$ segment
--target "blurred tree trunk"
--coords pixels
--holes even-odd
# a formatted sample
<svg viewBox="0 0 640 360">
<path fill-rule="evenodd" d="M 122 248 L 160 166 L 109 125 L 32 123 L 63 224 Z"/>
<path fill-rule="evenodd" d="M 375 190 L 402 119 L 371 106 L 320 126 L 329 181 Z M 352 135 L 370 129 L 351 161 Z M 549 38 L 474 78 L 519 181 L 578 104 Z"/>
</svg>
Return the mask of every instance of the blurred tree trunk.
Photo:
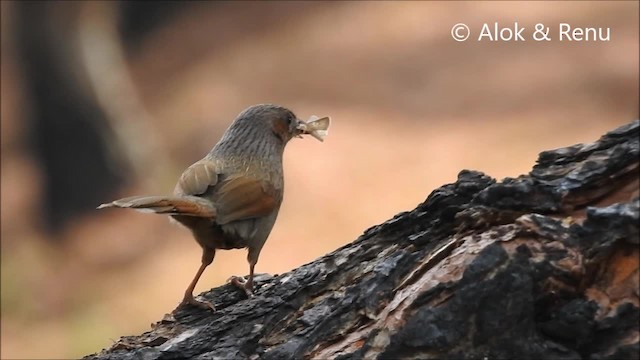
<svg viewBox="0 0 640 360">
<path fill-rule="evenodd" d="M 30 131 L 34 153 L 43 170 L 45 193 L 43 204 L 44 215 L 51 230 L 60 230 L 68 219 L 80 212 L 95 206 L 106 193 L 112 192 L 124 182 L 123 174 L 117 171 L 125 165 L 107 148 L 109 133 L 105 114 L 96 101 L 86 81 L 73 39 L 74 25 L 78 9 L 74 4 L 50 2 L 15 2 L 17 44 L 20 55 L 23 78 L 28 95 Z"/>
<path fill-rule="evenodd" d="M 542 152 L 531 173 L 499 182 L 479 172 L 462 170 L 456 183 L 445 185 L 431 193 L 417 208 L 371 228 L 352 243 L 283 275 L 258 277 L 256 296 L 248 301 L 241 291 L 227 285 L 202 294 L 219 308 L 215 313 L 193 308 L 182 309 L 153 325 L 151 330 L 138 336 L 124 336 L 109 349 L 85 359 L 205 359 L 390 358 L 485 358 L 637 359 L 639 355 L 639 184 L 640 120 L 605 134 L 598 142 Z"/>
<path fill-rule="evenodd" d="M 77 2 L 27 1 L 12 3 L 12 10 L 16 17 L 14 22 L 23 83 L 28 97 L 28 117 L 33 153 L 43 169 L 45 197 L 42 202 L 43 214 L 50 231 L 58 232 L 74 217 L 113 197 L 127 179 L 151 179 L 159 170 L 150 156 L 164 156 L 158 137 L 130 79 L 118 30 L 119 2 Z"/>
</svg>

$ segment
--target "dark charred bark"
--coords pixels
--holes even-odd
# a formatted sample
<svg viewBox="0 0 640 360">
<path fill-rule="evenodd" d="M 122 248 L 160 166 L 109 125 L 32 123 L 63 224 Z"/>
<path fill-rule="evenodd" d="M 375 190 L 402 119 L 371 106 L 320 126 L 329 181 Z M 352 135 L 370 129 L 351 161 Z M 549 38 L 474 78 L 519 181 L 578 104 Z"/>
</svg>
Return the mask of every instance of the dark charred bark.
<svg viewBox="0 0 640 360">
<path fill-rule="evenodd" d="M 215 314 L 199 309 L 184 309 L 153 325 L 151 330 L 138 336 L 125 336 L 110 348 L 86 359 L 232 359 L 313 359 L 484 358 L 638 359 L 639 355 L 639 197 L 639 120 L 608 133 L 595 143 L 542 152 L 531 173 L 499 182 L 479 172 L 462 170 L 456 183 L 440 187 L 415 209 L 369 229 L 352 243 L 283 275 L 258 277 L 256 296 L 246 300 L 244 293 L 227 284 L 202 295 L 217 306 Z"/>
</svg>

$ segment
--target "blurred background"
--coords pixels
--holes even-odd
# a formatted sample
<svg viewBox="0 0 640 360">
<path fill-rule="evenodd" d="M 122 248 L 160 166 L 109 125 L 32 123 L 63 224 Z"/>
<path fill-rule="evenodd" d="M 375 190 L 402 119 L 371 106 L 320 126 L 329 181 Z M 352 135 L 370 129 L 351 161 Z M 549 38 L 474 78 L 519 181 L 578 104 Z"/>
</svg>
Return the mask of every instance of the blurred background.
<svg viewBox="0 0 640 360">
<path fill-rule="evenodd" d="M 286 195 L 278 220 L 258 262 L 257 273 L 281 273 L 308 262 L 357 238 L 364 230 L 422 202 L 435 187 L 455 181 L 460 169 L 477 169 L 499 179 L 529 172 L 540 151 L 595 140 L 606 131 L 638 118 L 638 2 L 204 2 L 1 2 L 1 114 L 2 358 L 76 358 L 110 346 L 119 336 L 141 333 L 177 305 L 200 262 L 200 249 L 188 232 L 162 217 L 117 210 L 94 211 L 100 203 L 129 195 L 170 193 L 181 171 L 207 153 L 240 110 L 257 103 L 276 103 L 290 108 L 300 117 L 331 115 L 334 124 L 324 144 L 310 138 L 292 141 L 285 154 Z M 453 41 L 450 32 L 452 25 L 465 22 L 476 36 L 483 23 L 511 26 L 516 21 L 529 32 L 537 22 L 551 27 L 552 42 L 501 42 Z M 224 283 L 229 276 L 248 274 L 245 250 L 221 251 L 198 284 L 196 294 Z M 576 27 L 610 27 L 610 42 L 559 42 L 557 28 L 562 21 Z"/>
</svg>

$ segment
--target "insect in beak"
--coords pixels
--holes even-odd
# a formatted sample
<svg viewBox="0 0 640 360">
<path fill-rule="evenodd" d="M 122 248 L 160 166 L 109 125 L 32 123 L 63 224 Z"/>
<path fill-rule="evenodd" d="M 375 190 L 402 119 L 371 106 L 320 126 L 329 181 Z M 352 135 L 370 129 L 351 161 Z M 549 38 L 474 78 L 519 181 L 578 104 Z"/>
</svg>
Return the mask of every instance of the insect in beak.
<svg viewBox="0 0 640 360">
<path fill-rule="evenodd" d="M 314 115 L 312 115 L 307 122 L 299 120 L 298 121 L 296 128 L 299 132 L 296 136 L 299 137 L 303 137 L 300 135 L 306 134 L 310 135 L 320 141 L 324 140 L 328 133 L 328 129 L 330 125 L 330 117 L 326 117 L 320 118 Z"/>
</svg>

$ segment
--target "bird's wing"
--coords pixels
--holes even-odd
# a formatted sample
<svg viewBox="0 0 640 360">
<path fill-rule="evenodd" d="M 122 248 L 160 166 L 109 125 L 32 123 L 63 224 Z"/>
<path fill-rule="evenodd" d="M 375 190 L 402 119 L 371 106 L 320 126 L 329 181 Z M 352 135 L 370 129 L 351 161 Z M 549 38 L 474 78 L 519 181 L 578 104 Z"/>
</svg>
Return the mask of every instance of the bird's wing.
<svg viewBox="0 0 640 360">
<path fill-rule="evenodd" d="M 183 172 L 176 186 L 174 193 L 181 196 L 200 196 L 213 186 L 213 192 L 204 196 L 213 202 L 216 212 L 216 222 L 221 225 L 234 221 L 266 216 L 278 206 L 279 197 L 277 191 L 273 185 L 267 181 L 259 180 L 245 176 L 226 176 L 218 170 L 215 163 L 208 159 L 202 159 L 192 165 Z"/>
<path fill-rule="evenodd" d="M 259 217 L 268 215 L 277 208 L 279 200 L 278 191 L 269 181 L 259 180 L 244 176 L 236 176 L 225 179 L 216 189 L 213 198 L 215 204 L 218 211 L 216 221 L 219 224 L 226 224 L 230 222 L 235 221 Z"/>
<path fill-rule="evenodd" d="M 174 191 L 174 194 L 179 195 L 200 195 L 205 193 L 209 187 L 214 186 L 218 183 L 218 172 L 216 168 L 216 164 L 212 161 L 207 159 L 202 159 L 192 165 L 183 172 L 178 182 Z"/>
</svg>

